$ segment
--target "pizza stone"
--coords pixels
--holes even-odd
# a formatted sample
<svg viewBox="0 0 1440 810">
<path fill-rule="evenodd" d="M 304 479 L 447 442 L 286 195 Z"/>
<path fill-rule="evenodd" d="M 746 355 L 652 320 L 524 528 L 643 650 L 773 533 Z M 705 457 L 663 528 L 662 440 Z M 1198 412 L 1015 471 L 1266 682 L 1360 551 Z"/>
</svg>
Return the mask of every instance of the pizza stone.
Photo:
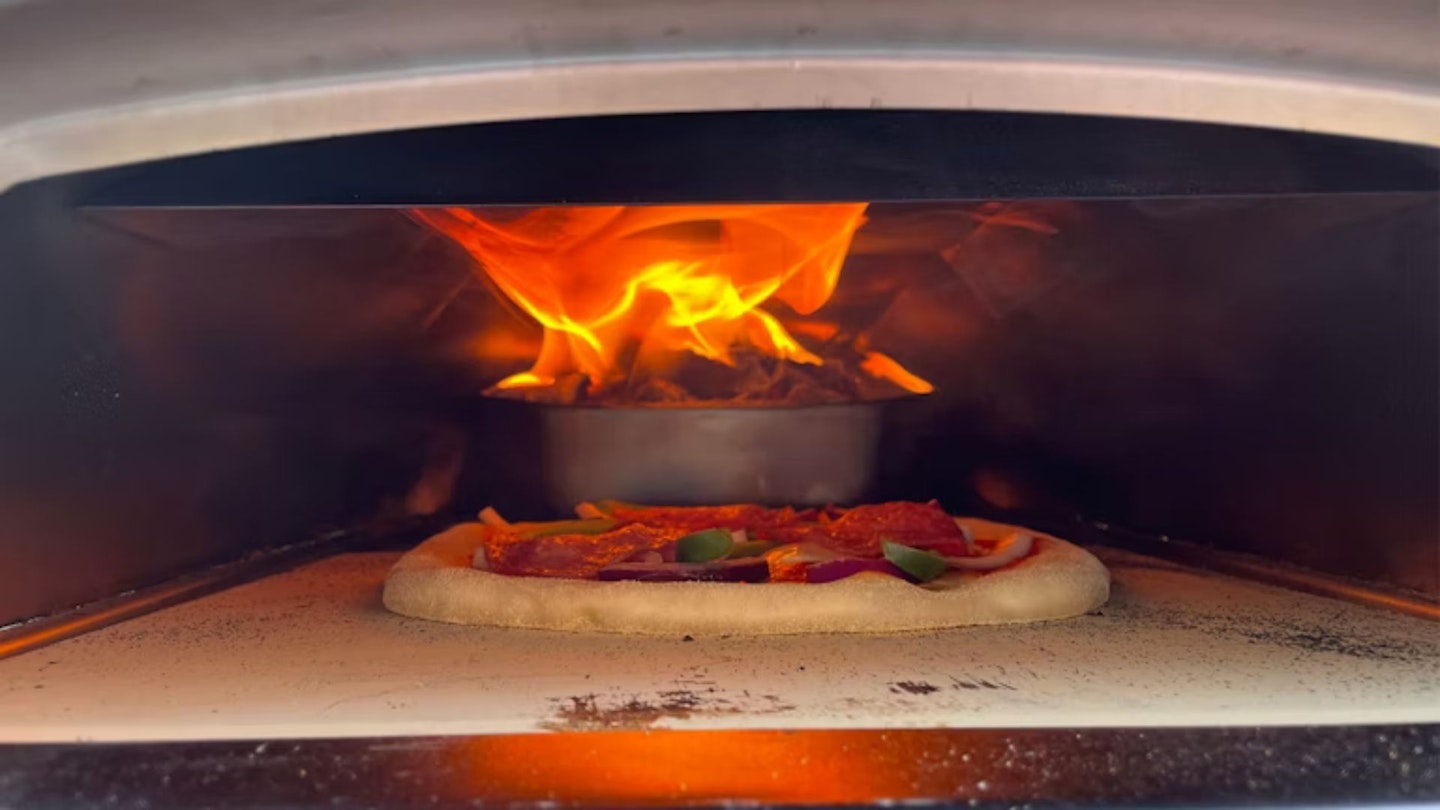
<svg viewBox="0 0 1440 810">
<path fill-rule="evenodd" d="M 465 523 L 433 536 L 402 557 L 388 573 L 382 600 L 388 609 L 407 616 L 450 623 L 566 631 L 644 634 L 728 634 L 877 633 L 1061 619 L 1086 613 L 1104 604 L 1109 596 L 1109 573 L 1093 555 L 1063 540 L 1035 532 L 1036 551 L 1011 566 L 987 573 L 951 572 L 921 587 L 885 574 L 867 572 L 830 583 L 619 582 L 501 575 L 472 567 L 471 561 L 487 530 L 482 523 Z M 1030 531 L 978 519 L 960 518 L 977 538 L 999 538 L 1013 531 Z"/>
</svg>

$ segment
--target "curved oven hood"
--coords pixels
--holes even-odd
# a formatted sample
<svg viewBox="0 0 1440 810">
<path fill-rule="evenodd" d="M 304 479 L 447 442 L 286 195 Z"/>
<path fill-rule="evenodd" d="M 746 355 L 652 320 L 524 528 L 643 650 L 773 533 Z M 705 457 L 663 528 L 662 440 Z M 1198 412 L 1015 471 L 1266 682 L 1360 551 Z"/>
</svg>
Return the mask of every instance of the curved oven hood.
<svg viewBox="0 0 1440 810">
<path fill-rule="evenodd" d="M 265 0 L 249 3 L 91 0 L 0 4 L 0 71 L 7 89 L 0 106 L 0 188 L 38 177 L 216 150 L 357 133 L 464 123 L 604 114 L 709 110 L 834 108 L 963 109 L 1108 115 L 1262 126 L 1440 146 L 1440 58 L 1432 45 L 1440 14 L 1427 0 L 1366 3 L 1288 0 L 1223 5 L 1195 0 L 1010 3 L 1003 0 L 781 3 L 741 0 L 680 4 L 659 0 L 614 4 L 567 0 L 420 0 L 401 4 L 355 0 Z"/>
</svg>

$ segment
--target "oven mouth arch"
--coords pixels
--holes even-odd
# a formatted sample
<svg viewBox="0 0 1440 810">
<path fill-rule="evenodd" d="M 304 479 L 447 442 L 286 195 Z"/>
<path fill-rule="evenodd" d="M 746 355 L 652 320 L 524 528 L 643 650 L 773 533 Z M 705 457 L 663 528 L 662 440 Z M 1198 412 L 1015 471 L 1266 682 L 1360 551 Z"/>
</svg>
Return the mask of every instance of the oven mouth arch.
<svg viewBox="0 0 1440 810">
<path fill-rule="evenodd" d="M 737 203 L 971 201 L 1006 199 L 1188 198 L 1427 192 L 1440 185 L 1440 153 L 1430 147 L 1252 127 L 1133 118 L 1061 114 L 938 110 L 785 109 L 566 117 L 401 130 L 252 147 L 130 165 L 60 178 L 69 205 L 90 208 L 378 207 Z"/>
<path fill-rule="evenodd" d="M 833 109 L 937 110 L 1064 114 L 1263 127 L 1431 146 L 1440 145 L 1440 100 L 1427 88 L 1340 75 L 1289 73 L 1263 66 L 1015 52 L 1008 53 L 911 51 L 899 57 L 863 52 L 792 52 L 734 57 L 658 55 L 625 59 L 599 57 L 526 64 L 503 63 L 443 71 L 419 70 L 285 81 L 227 92 L 205 92 L 72 111 L 49 117 L 13 123 L 0 130 L 0 188 L 43 177 L 218 151 L 417 128 L 593 116 L 752 110 Z"/>
</svg>

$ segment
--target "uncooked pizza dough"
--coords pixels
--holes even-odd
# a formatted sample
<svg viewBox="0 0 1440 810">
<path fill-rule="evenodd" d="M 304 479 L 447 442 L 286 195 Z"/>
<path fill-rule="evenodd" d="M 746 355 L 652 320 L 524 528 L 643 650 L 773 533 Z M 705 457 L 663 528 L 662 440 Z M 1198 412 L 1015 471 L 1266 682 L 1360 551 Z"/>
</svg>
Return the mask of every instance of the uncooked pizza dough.
<svg viewBox="0 0 1440 810">
<path fill-rule="evenodd" d="M 487 530 L 481 523 L 465 523 L 430 538 L 401 558 L 387 576 L 383 597 L 386 608 L 403 615 L 451 623 L 554 630 L 648 634 L 732 634 L 875 633 L 1061 619 L 1086 613 L 1104 604 L 1109 595 L 1109 572 L 1093 555 L 1063 540 L 1034 532 L 1038 550 L 1012 565 L 987 573 L 952 572 L 921 586 L 881 573 L 863 573 L 830 583 L 619 582 L 503 575 L 473 568 L 471 561 Z M 1021 529 L 978 519 L 957 519 L 981 538 L 997 538 Z"/>
</svg>

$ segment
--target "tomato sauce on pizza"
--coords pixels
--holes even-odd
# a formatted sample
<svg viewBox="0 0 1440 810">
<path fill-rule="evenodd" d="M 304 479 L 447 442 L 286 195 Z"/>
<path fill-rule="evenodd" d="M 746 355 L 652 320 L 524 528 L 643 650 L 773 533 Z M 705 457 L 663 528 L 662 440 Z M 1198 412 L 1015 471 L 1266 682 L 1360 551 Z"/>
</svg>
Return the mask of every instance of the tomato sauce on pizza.
<svg viewBox="0 0 1440 810">
<path fill-rule="evenodd" d="M 994 554 L 998 544 L 978 542 L 936 503 L 898 501 L 847 508 L 803 509 L 766 507 L 750 504 L 685 507 L 655 507 L 613 502 L 580 505 L 580 520 L 510 525 L 489 509 L 488 532 L 476 565 L 503 575 L 584 579 L 656 581 L 827 582 L 864 572 L 879 572 L 922 584 L 957 569 L 987 570 L 1018 561 L 1031 551 L 1028 539 L 1010 542 L 1002 560 Z"/>
<path fill-rule="evenodd" d="M 695 507 L 652 507 L 598 501 L 579 505 L 571 520 L 511 523 L 488 507 L 477 522 L 458 523 L 423 542 L 398 560 L 387 576 L 382 601 L 393 612 L 422 619 L 498 627 L 653 634 L 728 634 L 867 633 L 937 629 L 970 625 L 1041 621 L 1078 616 L 1103 604 L 1109 595 L 1109 576 L 1102 562 L 1076 545 L 1023 527 L 947 515 L 937 503 L 890 502 L 846 508 L 794 509 L 743 504 Z"/>
</svg>

